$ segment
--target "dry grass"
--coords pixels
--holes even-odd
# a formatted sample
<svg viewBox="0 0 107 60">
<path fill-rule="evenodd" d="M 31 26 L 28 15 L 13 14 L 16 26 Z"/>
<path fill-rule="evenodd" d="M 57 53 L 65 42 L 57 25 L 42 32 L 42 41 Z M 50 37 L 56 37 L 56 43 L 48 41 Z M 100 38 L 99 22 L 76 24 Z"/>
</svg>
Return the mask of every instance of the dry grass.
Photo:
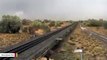
<svg viewBox="0 0 107 60">
<path fill-rule="evenodd" d="M 87 35 L 82 32 L 79 27 L 75 30 L 75 32 L 74 33 L 67 42 L 64 43 L 62 48 L 63 48 L 64 51 L 62 52 L 57 53 L 53 56 L 52 57 L 56 60 L 80 60 L 80 56 L 79 53 L 74 53 L 73 51 L 78 48 L 82 48 L 83 50 L 83 59 L 86 60 L 107 60 L 107 47 L 106 49 L 102 42 L 100 42 L 100 41 L 90 37 L 90 36 Z"/>
<path fill-rule="evenodd" d="M 0 33 L 0 48 L 1 48 L 15 44 L 16 44 L 22 41 L 26 40 L 30 38 L 30 35 L 27 33 L 23 33 L 11 34 L 4 34 Z"/>
<path fill-rule="evenodd" d="M 26 40 L 30 38 L 32 36 L 30 34 L 26 33 L 20 33 L 12 34 L 4 33 L 0 33 L 0 49 L 8 46 L 13 45 Z M 44 31 L 46 30 L 40 29 L 39 29 L 35 31 L 35 35 L 38 36 L 45 35 L 43 34 L 48 33 Z M 59 29 L 57 28 L 52 28 L 54 29 L 50 29 L 53 31 Z M 65 25 L 64 24 L 64 26 L 65 26 Z M 62 27 L 61 26 L 61 28 L 62 28 Z"/>
<path fill-rule="evenodd" d="M 78 28 L 75 32 L 73 37 L 75 38 L 75 41 L 74 41 L 76 45 L 75 44 L 76 48 L 83 48 L 84 52 L 85 59 L 86 59 L 89 60 L 87 59 L 91 60 L 94 59 L 93 60 L 97 59 L 95 60 L 106 60 L 107 58 L 106 59 L 107 55 L 107 48 L 104 47 L 103 43 L 98 40 L 95 39 L 85 34 Z M 91 58 L 93 59 L 89 59 L 90 58 Z"/>
<path fill-rule="evenodd" d="M 86 27 L 89 29 L 98 33 L 105 35 L 107 35 L 107 29 L 105 29 L 102 27 L 97 28 L 99 27 Z"/>
<path fill-rule="evenodd" d="M 44 35 L 46 33 L 43 29 L 39 29 L 35 31 L 35 34 L 38 36 Z"/>
</svg>

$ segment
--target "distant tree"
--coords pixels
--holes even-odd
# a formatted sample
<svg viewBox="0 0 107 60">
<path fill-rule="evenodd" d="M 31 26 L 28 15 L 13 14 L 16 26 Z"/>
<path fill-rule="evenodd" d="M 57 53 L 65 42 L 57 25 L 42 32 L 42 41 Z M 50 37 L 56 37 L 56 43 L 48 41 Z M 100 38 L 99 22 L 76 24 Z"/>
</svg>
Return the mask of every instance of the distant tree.
<svg viewBox="0 0 107 60">
<path fill-rule="evenodd" d="M 62 22 L 58 21 L 51 21 L 49 25 L 49 27 L 58 27 L 62 25 L 60 24 L 64 24 Z"/>
<path fill-rule="evenodd" d="M 32 20 L 24 19 L 22 21 L 23 26 L 24 25 L 30 25 L 31 21 Z"/>
<path fill-rule="evenodd" d="M 50 22 L 50 20 L 46 19 L 45 18 L 43 22 L 46 23 Z"/>
<path fill-rule="evenodd" d="M 103 26 L 106 30 L 107 28 L 107 21 L 104 21 L 103 24 Z"/>
<path fill-rule="evenodd" d="M 89 19 L 89 20 L 84 22 L 85 25 L 87 26 L 94 27 L 98 27 L 102 25 L 103 24 L 99 21 L 94 19 Z"/>
<path fill-rule="evenodd" d="M 55 23 L 55 27 L 57 27 L 61 26 L 61 22 L 60 21 L 56 21 Z"/>
<path fill-rule="evenodd" d="M 32 24 L 33 27 L 39 28 L 44 26 L 42 22 L 38 21 L 33 21 Z"/>
<path fill-rule="evenodd" d="M 49 27 L 51 27 L 55 26 L 55 21 L 51 21 L 49 24 Z"/>
<path fill-rule="evenodd" d="M 19 17 L 16 16 L 4 15 L 3 14 L 2 19 L 0 22 L 0 32 L 9 33 L 14 33 L 19 32 L 21 26 L 21 22 Z"/>
<path fill-rule="evenodd" d="M 49 27 L 44 23 L 39 21 L 35 21 L 33 22 L 32 23 L 32 27 L 36 29 L 43 29 L 47 31 L 48 33 L 50 31 Z"/>
<path fill-rule="evenodd" d="M 103 25 L 104 20 L 103 19 L 99 19 L 99 21 L 103 27 Z"/>
</svg>

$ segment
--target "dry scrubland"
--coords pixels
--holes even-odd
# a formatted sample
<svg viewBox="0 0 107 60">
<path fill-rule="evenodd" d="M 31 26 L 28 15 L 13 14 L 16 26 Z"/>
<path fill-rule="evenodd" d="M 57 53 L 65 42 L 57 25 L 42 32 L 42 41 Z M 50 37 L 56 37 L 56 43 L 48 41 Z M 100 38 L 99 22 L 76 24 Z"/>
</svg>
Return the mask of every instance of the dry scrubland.
<svg viewBox="0 0 107 60">
<path fill-rule="evenodd" d="M 86 60 L 107 60 L 107 48 L 104 47 L 103 43 L 98 40 L 95 39 L 90 37 L 90 36 L 87 35 L 83 33 L 79 27 L 77 27 L 77 28 L 71 36 L 68 41 L 63 44 L 61 50 L 60 48 L 60 52 L 55 54 L 55 55 L 52 56 L 53 59 L 58 60 L 80 60 L 79 57 L 80 59 L 79 54 L 80 53 L 73 53 L 74 49 L 81 48 L 83 49 L 83 59 Z"/>
<path fill-rule="evenodd" d="M 92 29 L 91 30 L 104 35 L 107 35 L 107 29 L 105 29 L 102 27 L 87 27 L 88 29 Z"/>
<path fill-rule="evenodd" d="M 30 34 L 26 33 L 22 33 L 10 34 L 6 34 L 8 33 L 4 34 L 0 33 L 0 48 L 4 48 L 4 47 L 16 44 L 22 41 L 24 41 L 30 38 Z"/>
<path fill-rule="evenodd" d="M 24 41 L 28 40 L 29 38 L 33 36 L 33 35 L 27 32 L 24 32 L 20 33 L 14 33 L 16 34 L 10 33 L 0 33 L 0 49 L 2 49 L 8 46 L 16 44 L 21 42 Z M 34 33 L 36 36 L 40 36 L 46 34 L 44 33 L 48 33 L 44 31 L 47 29 L 37 29 L 39 30 L 35 30 Z M 48 28 L 52 31 L 59 29 L 57 27 L 51 28 L 52 27 Z M 63 24 L 59 27 L 61 28 L 68 25 L 69 24 L 64 23 L 66 24 Z"/>
<path fill-rule="evenodd" d="M 61 26 L 65 24 L 65 25 L 69 22 L 65 21 L 61 22 L 63 21 L 52 21 L 45 19 L 43 21 L 41 20 L 32 20 L 34 21 L 27 19 L 20 19 L 20 17 L 16 16 L 7 15 L 3 15 L 1 19 L 0 20 L 0 49 L 1 49 L 8 46 L 16 44 L 23 41 L 27 40 L 31 37 L 38 36 L 40 36 L 49 32 L 53 30 L 54 29 L 54 30 L 58 29 L 58 27 L 62 28 L 63 27 L 65 26 Z M 53 29 L 50 27 L 54 27 Z"/>
</svg>

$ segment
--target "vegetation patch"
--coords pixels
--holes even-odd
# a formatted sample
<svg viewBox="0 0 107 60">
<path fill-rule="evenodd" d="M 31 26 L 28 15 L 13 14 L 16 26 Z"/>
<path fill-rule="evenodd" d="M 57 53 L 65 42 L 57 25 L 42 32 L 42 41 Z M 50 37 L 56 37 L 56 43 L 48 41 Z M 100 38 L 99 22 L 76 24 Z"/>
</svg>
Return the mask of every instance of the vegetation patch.
<svg viewBox="0 0 107 60">
<path fill-rule="evenodd" d="M 15 33 L 19 32 L 19 31 L 21 27 L 21 23 L 20 18 L 16 16 L 4 15 L 3 17 L 2 15 L 2 20 L 0 22 L 0 32 L 5 33 Z"/>
</svg>

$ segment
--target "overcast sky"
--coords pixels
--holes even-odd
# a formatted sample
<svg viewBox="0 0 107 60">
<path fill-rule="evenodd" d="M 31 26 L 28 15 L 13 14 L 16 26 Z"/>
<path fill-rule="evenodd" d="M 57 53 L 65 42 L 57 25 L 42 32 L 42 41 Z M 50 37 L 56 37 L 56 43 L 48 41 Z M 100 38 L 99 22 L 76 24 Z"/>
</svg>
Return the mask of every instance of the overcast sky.
<svg viewBox="0 0 107 60">
<path fill-rule="evenodd" d="M 35 19 L 58 19 L 56 20 L 69 19 L 75 20 L 84 19 L 93 18 L 98 19 L 100 18 L 107 19 L 107 0 L 0 0 L 0 15 L 7 14 L 17 15 L 21 17 Z"/>
</svg>

